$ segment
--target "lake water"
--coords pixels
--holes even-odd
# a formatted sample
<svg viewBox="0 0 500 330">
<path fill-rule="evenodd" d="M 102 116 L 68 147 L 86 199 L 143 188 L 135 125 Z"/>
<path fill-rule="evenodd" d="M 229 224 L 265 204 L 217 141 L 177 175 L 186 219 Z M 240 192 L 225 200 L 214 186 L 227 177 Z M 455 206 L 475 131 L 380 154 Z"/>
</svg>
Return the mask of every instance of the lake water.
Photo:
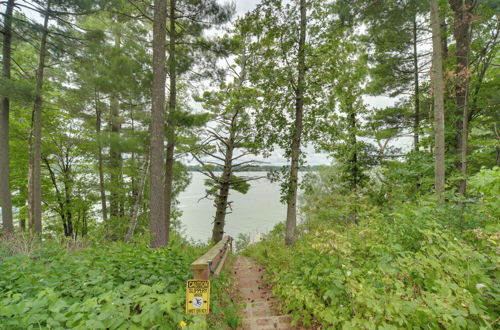
<svg viewBox="0 0 500 330">
<path fill-rule="evenodd" d="M 232 203 L 232 213 L 226 215 L 225 234 L 237 238 L 240 233 L 249 234 L 252 239 L 259 233 L 266 233 L 272 229 L 274 225 L 286 219 L 286 205 L 280 202 L 280 188 L 279 183 L 272 183 L 266 178 L 250 182 L 251 186 L 250 190 L 244 195 L 231 189 L 229 199 Z M 202 199 L 205 195 L 204 175 L 198 172 L 191 172 L 192 178 L 191 182 L 187 189 L 179 195 L 180 207 L 182 211 L 181 223 L 187 237 L 196 241 L 207 242 L 211 237 L 215 208 L 212 200 Z M 266 176 L 266 172 L 246 172 L 241 175 L 256 176 Z"/>
</svg>

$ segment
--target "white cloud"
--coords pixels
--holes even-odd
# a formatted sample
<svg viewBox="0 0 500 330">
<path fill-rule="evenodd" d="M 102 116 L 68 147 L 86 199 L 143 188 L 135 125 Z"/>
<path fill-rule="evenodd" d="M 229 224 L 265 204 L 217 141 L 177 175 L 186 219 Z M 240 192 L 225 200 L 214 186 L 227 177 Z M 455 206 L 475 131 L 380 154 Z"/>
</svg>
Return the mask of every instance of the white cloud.
<svg viewBox="0 0 500 330">
<path fill-rule="evenodd" d="M 240 16 L 254 9 L 256 6 L 260 1 L 261 0 L 237 0 L 235 1 L 236 7 L 236 11 L 238 16 Z"/>
</svg>

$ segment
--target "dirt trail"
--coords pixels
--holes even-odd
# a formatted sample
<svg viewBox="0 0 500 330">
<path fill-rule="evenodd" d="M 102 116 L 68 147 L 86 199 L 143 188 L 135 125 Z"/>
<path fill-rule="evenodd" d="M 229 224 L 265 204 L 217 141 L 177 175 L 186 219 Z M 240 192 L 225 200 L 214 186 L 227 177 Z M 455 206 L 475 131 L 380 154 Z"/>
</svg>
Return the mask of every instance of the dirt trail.
<svg viewBox="0 0 500 330">
<path fill-rule="evenodd" d="M 234 276 L 237 283 L 239 298 L 242 303 L 246 305 L 243 312 L 243 326 L 240 330 L 256 330 L 279 329 L 285 329 L 289 330 L 296 329 L 302 329 L 290 325 L 291 317 L 288 315 L 279 315 L 275 312 L 274 301 L 269 288 L 265 287 L 262 280 L 263 272 L 263 268 L 255 263 L 253 260 L 243 256 L 238 256 L 234 264 Z"/>
</svg>

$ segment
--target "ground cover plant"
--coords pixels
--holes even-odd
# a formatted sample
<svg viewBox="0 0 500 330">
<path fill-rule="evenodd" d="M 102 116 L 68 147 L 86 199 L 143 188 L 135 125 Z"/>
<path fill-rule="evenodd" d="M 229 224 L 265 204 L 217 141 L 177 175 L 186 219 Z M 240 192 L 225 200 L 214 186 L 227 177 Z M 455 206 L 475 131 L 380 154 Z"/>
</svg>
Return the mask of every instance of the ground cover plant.
<svg viewBox="0 0 500 330">
<path fill-rule="evenodd" d="M 92 246 L 76 252 L 70 253 L 58 243 L 43 243 L 29 254 L 19 253 L 7 256 L 6 245 L 0 255 L 0 329 L 37 329 L 41 328 L 62 329 L 176 329 L 185 326 L 189 328 L 203 328 L 207 326 L 203 319 L 186 316 L 184 312 L 185 292 L 185 281 L 193 276 L 188 266 L 199 254 L 204 252 L 203 248 L 195 248 L 186 244 L 173 243 L 167 248 L 152 250 L 144 244 L 134 244 L 114 243 Z"/>
<path fill-rule="evenodd" d="M 498 219 L 491 210 L 495 206 L 490 201 L 491 184 L 482 194 L 486 198 L 478 200 L 471 206 L 453 202 L 442 204 L 431 198 L 423 198 L 413 201 L 394 201 L 384 206 L 361 205 L 358 211 L 362 217 L 359 225 L 350 224 L 325 216 L 328 203 L 324 203 L 320 213 L 306 207 L 306 222 L 302 225 L 298 241 L 292 248 L 283 244 L 284 226 L 277 226 L 263 242 L 249 246 L 245 253 L 257 259 L 266 266 L 267 280 L 274 285 L 273 290 L 283 303 L 281 307 L 306 326 L 320 325 L 326 328 L 361 329 L 394 329 L 398 328 L 447 329 L 489 329 L 498 326 L 500 291 L 498 280 L 500 229 Z M 494 182 L 485 172 L 473 180 L 473 191 L 480 192 L 483 182 Z M 338 211 L 342 207 L 329 203 Z"/>
</svg>

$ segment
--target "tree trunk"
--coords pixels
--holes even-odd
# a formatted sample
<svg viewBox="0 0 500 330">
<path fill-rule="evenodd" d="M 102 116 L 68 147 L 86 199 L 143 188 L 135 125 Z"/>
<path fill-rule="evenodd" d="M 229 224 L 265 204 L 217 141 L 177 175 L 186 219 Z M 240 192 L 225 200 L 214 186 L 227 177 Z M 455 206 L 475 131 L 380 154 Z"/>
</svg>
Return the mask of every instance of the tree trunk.
<svg viewBox="0 0 500 330">
<path fill-rule="evenodd" d="M 357 122 L 356 113 L 355 109 L 351 106 L 350 112 L 348 118 L 350 130 L 349 128 L 349 142 L 353 148 L 350 160 L 349 159 L 350 165 L 350 172 L 351 177 L 350 182 L 350 189 L 352 192 L 356 192 L 358 187 L 358 180 L 359 176 L 358 169 L 358 162 L 357 143 L 356 130 Z"/>
<path fill-rule="evenodd" d="M 71 188 L 72 184 L 72 180 L 70 177 L 70 173 L 68 172 L 68 168 L 64 168 L 64 189 L 65 199 L 64 203 L 65 207 L 65 214 L 66 222 L 67 226 L 65 234 L 66 237 L 73 237 L 73 210 L 72 206 L 73 204 L 71 196 L 72 194 Z"/>
<path fill-rule="evenodd" d="M 131 175 L 130 178 L 130 204 L 132 208 L 134 204 L 134 202 L 137 198 L 139 194 L 139 192 L 140 178 L 139 181 L 137 177 L 141 174 L 140 170 L 142 169 L 138 167 L 137 175 Z M 134 115 L 133 111 L 130 112 L 131 128 L 131 134 L 134 136 L 136 133 Z M 131 152 L 131 164 L 135 164 L 138 159 L 135 152 Z M 149 165 L 149 153 L 148 153 L 146 158 Z"/>
<path fill-rule="evenodd" d="M 105 188 L 104 173 L 103 158 L 101 134 L 101 122 L 102 124 L 101 115 L 101 111 L 99 105 L 99 96 L 96 90 L 96 96 L 95 100 L 96 104 L 95 106 L 96 112 L 96 130 L 98 141 L 98 160 L 99 182 L 100 196 L 101 200 L 102 214 L 104 223 L 107 223 L 107 209 Z"/>
<path fill-rule="evenodd" d="M 441 194 L 444 190 L 445 186 L 445 150 L 444 127 L 444 88 L 443 65 L 440 22 L 439 11 L 437 0 L 430 0 L 431 10 L 431 20 L 433 47 L 432 70 L 432 80 L 434 92 L 435 141 L 435 190 L 437 194 Z"/>
<path fill-rule="evenodd" d="M 357 224 L 358 222 L 358 212 L 357 207 L 358 201 L 358 197 L 357 193 L 360 173 L 359 172 L 358 156 L 357 147 L 357 139 L 356 135 L 357 125 L 356 111 L 353 106 L 354 106 L 354 99 L 350 110 L 349 117 L 349 124 L 350 128 L 349 137 L 349 142 L 352 146 L 353 150 L 351 155 L 350 164 L 351 176 L 350 189 L 353 194 L 355 199 L 353 207 L 353 212 L 351 216 L 351 222 Z"/>
<path fill-rule="evenodd" d="M 81 236 L 84 237 L 86 236 L 88 231 L 87 214 L 87 210 L 84 210 L 83 212 L 82 225 Z"/>
<path fill-rule="evenodd" d="M 169 234 L 170 230 L 171 214 L 172 203 L 173 193 L 173 174 L 174 166 L 175 158 L 174 160 L 175 145 L 172 134 L 168 134 L 166 150 L 165 169 L 165 185 L 164 189 L 165 197 L 165 225 L 167 229 L 167 243 L 168 245 L 170 235 Z M 172 126 L 170 130 L 175 130 Z"/>
<path fill-rule="evenodd" d="M 224 234 L 225 218 L 227 213 L 229 192 L 231 182 L 234 145 L 235 134 L 233 129 L 238 112 L 237 110 L 232 118 L 230 130 L 230 135 L 227 141 L 223 171 L 221 177 L 219 192 L 215 200 L 216 211 L 212 234 L 212 241 L 216 243 L 222 240 Z"/>
<path fill-rule="evenodd" d="M 136 229 L 139 212 L 140 205 L 141 205 L 147 178 L 149 165 L 149 155 L 147 155 L 143 165 L 142 172 L 142 176 L 139 189 L 137 193 L 136 199 L 135 199 L 130 217 L 130 223 L 129 228 L 125 237 L 125 242 L 130 242 L 134 234 Z"/>
<path fill-rule="evenodd" d="M 67 209 L 70 205 L 68 202 L 67 198 L 64 200 L 57 184 L 57 181 L 54 170 L 52 168 L 48 159 L 48 158 L 44 157 L 43 159 L 48 172 L 56 194 L 56 199 L 59 206 L 59 210 L 57 212 L 61 218 L 63 229 L 65 236 L 67 236 L 68 230 L 68 224 L 67 217 L 69 213 Z M 65 187 L 66 189 L 66 182 Z M 66 194 L 67 197 L 67 191 Z"/>
<path fill-rule="evenodd" d="M 468 95 L 470 74 L 469 67 L 470 37 L 470 31 L 472 18 L 473 0 L 450 0 L 450 5 L 454 13 L 454 36 L 456 44 L 455 55 L 456 59 L 455 76 L 455 101 L 456 105 L 455 120 L 456 133 L 455 138 L 455 151 L 457 159 L 455 163 L 456 168 L 465 176 L 466 172 L 467 145 L 468 129 L 468 105 L 467 99 Z M 458 192 L 465 195 L 466 191 L 466 180 L 464 178 L 458 181 Z"/>
<path fill-rule="evenodd" d="M 120 176 L 121 168 L 121 155 L 119 143 L 120 128 L 119 107 L 119 102 L 116 95 L 112 93 L 110 104 L 110 126 L 111 136 L 109 152 L 109 162 L 110 180 L 109 191 L 110 189 L 109 204 L 110 218 L 108 223 L 106 225 L 107 234 L 111 234 L 114 230 L 113 226 L 117 224 L 117 220 L 120 216 L 120 194 L 122 193 Z M 111 235 L 112 239 L 116 239 L 115 235 Z"/>
<path fill-rule="evenodd" d="M 9 123 L 10 101 L 8 97 L 4 96 L 1 101 L 0 107 L 0 203 L 2 211 L 2 220 L 4 233 L 8 235 L 12 234 L 14 229 L 13 222 L 10 183 L 9 128 Z M 12 30 L 12 17 L 14 5 L 14 0 L 8 0 L 4 18 L 4 29 L 2 61 L 3 72 L 1 77 L 7 82 L 11 77 L 11 52 Z"/>
<path fill-rule="evenodd" d="M 458 192 L 465 196 L 466 194 L 467 178 L 466 180 L 467 170 L 467 165 L 468 143 L 469 124 L 468 115 L 468 95 L 465 96 L 465 101 L 463 109 L 463 113 L 462 128 L 460 150 L 460 168 L 461 174 L 463 178 L 459 181 L 458 186 Z M 466 94 L 468 94 L 469 87 L 467 83 L 466 91 L 467 89 Z"/>
<path fill-rule="evenodd" d="M 228 169 L 225 165 L 221 178 L 219 192 L 215 200 L 216 211 L 212 233 L 212 241 L 215 243 L 219 242 L 223 238 L 225 223 L 225 219 L 227 212 L 229 192 L 229 188 L 231 176 L 230 164 Z"/>
<path fill-rule="evenodd" d="M 32 177 L 30 186 L 31 192 L 30 191 L 32 206 L 30 207 L 31 215 L 30 229 L 35 233 L 39 235 L 42 233 L 41 204 L 41 149 L 42 127 L 42 116 L 41 116 L 43 101 L 43 88 L 47 41 L 48 33 L 48 25 L 50 9 L 50 0 L 47 3 L 47 7 L 44 20 L 39 55 L 39 63 L 36 77 L 35 98 L 33 113 L 33 145 L 31 159 L 32 157 L 32 169 L 31 173 Z"/>
<path fill-rule="evenodd" d="M 434 109 L 434 102 L 429 102 L 429 108 L 427 121 L 428 119 L 429 123 L 431 123 L 433 119 Z M 429 144 L 429 153 L 432 154 L 434 153 L 433 145 L 430 142 Z M 432 88 L 432 81 L 430 87 Z M 431 68 L 432 70 L 432 67 Z M 432 77 L 432 74 L 431 75 Z M 432 94 L 432 91 L 431 92 Z"/>
<path fill-rule="evenodd" d="M 112 239 L 117 239 L 117 235 L 111 234 L 116 231 L 110 226 L 116 226 L 121 218 L 122 212 L 122 205 L 123 200 L 122 196 L 123 192 L 122 185 L 122 159 L 120 143 L 121 122 L 120 115 L 120 105 L 118 92 L 115 90 L 111 92 L 110 99 L 110 118 L 111 138 L 109 152 L 110 189 L 109 203 L 110 221 L 107 225 L 107 232 Z M 121 35 L 119 31 L 115 36 L 114 45 L 115 50 L 119 52 L 121 45 Z"/>
<path fill-rule="evenodd" d="M 306 67 L 305 66 L 305 52 L 306 30 L 306 0 L 300 0 L 300 32 L 298 48 L 298 62 L 297 67 L 298 71 L 297 82 L 295 110 L 295 118 L 293 134 L 293 139 L 291 145 L 291 162 L 289 188 L 289 193 L 287 201 L 286 235 L 285 242 L 288 246 L 294 244 L 296 238 L 295 233 L 297 218 L 297 205 L 298 183 L 298 176 L 301 140 L 303 125 L 304 100 Z"/>
<path fill-rule="evenodd" d="M 167 243 L 168 245 L 170 228 L 171 214 L 173 183 L 173 172 L 175 145 L 175 122 L 176 100 L 177 93 L 176 84 L 177 80 L 176 59 L 176 6 L 176 0 L 170 0 L 170 10 L 169 21 L 170 25 L 169 30 L 169 59 L 168 63 L 169 71 L 169 99 L 167 123 L 167 144 L 166 153 L 165 176 L 165 222 L 167 230 Z"/>
<path fill-rule="evenodd" d="M 417 39 L 417 25 L 416 18 L 417 20 L 416 13 L 413 18 L 413 53 L 414 75 L 414 116 L 415 114 L 414 121 L 414 150 L 418 152 L 419 150 L 419 142 L 420 110 L 419 87 L 419 66 L 418 62 Z"/>
<path fill-rule="evenodd" d="M 223 169 L 219 184 L 219 191 L 216 197 L 215 202 L 216 211 L 212 233 L 212 241 L 215 243 L 219 242 L 224 237 L 225 220 L 229 204 L 228 200 L 232 182 L 233 170 L 233 157 L 235 145 L 238 117 L 242 109 L 238 106 L 235 106 L 230 122 L 229 129 L 229 136 L 225 142 L 225 155 Z M 241 88 L 246 80 L 246 69 L 245 65 L 246 59 L 244 54 L 242 62 L 241 60 L 242 69 L 238 78 L 238 82 L 235 88 Z"/>
<path fill-rule="evenodd" d="M 110 206 L 110 218 L 114 221 L 118 218 L 120 213 L 121 175 L 120 176 L 121 168 L 121 155 L 119 141 L 120 129 L 121 127 L 119 115 L 119 102 L 116 95 L 111 96 L 110 110 L 111 118 L 110 117 L 111 135 L 112 133 L 109 152 L 110 184 L 110 196 L 109 200 Z"/>
<path fill-rule="evenodd" d="M 164 163 L 164 130 L 165 84 L 166 76 L 164 64 L 165 64 L 166 38 L 166 19 L 167 15 L 166 6 L 166 1 L 162 0 L 154 0 L 154 7 L 153 38 L 153 72 L 152 95 L 151 136 L 151 148 L 150 152 L 151 156 L 150 191 L 150 216 L 151 248 L 157 248 L 167 245 L 167 229 L 165 223 L 165 206 L 164 173 L 163 169 Z"/>
</svg>

